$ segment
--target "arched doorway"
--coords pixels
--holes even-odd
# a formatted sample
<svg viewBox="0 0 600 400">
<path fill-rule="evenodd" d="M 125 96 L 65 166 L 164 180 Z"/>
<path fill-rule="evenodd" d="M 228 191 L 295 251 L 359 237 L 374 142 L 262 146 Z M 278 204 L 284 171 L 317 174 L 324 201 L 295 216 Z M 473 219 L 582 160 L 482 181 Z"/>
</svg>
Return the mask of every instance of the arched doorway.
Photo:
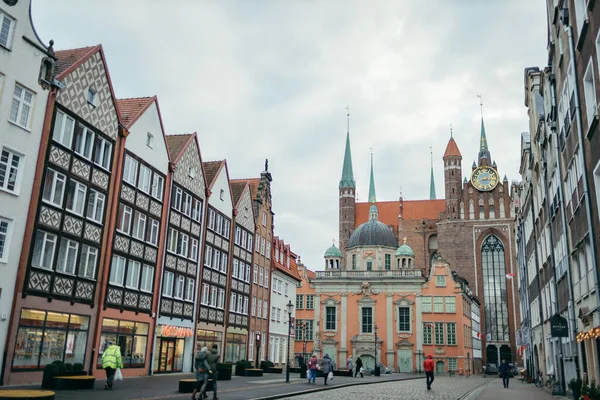
<svg viewBox="0 0 600 400">
<path fill-rule="evenodd" d="M 445 372 L 444 369 L 444 362 L 442 361 L 437 361 L 436 364 L 436 374 L 441 374 Z"/>
<path fill-rule="evenodd" d="M 512 356 L 510 347 L 507 345 L 502 345 L 500 348 L 500 360 L 505 360 L 508 362 L 512 362 Z"/>
<path fill-rule="evenodd" d="M 374 355 L 370 354 L 364 354 L 360 356 L 363 366 L 364 369 L 367 369 L 374 370 L 375 365 L 374 360 Z"/>
<path fill-rule="evenodd" d="M 494 345 L 487 345 L 486 350 L 486 357 L 487 363 L 499 365 L 498 354 L 498 348 Z"/>
</svg>

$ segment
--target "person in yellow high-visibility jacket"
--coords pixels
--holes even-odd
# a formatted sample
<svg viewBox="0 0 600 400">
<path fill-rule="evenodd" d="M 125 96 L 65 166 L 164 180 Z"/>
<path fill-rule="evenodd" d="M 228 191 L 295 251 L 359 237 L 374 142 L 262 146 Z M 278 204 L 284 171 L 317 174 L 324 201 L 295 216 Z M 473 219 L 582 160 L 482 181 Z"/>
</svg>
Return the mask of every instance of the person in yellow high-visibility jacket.
<svg viewBox="0 0 600 400">
<path fill-rule="evenodd" d="M 115 345 L 113 341 L 109 341 L 107 347 L 102 355 L 102 367 L 106 372 L 107 380 L 105 384 L 105 390 L 112 389 L 115 375 L 117 368 L 123 368 L 120 346 Z"/>
</svg>

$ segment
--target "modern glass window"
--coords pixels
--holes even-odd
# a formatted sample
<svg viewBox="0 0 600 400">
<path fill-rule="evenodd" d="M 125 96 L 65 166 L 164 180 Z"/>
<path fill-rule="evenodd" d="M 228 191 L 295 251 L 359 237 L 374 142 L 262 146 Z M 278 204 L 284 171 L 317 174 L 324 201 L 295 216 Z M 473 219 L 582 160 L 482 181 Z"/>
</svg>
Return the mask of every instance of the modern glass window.
<svg viewBox="0 0 600 400">
<path fill-rule="evenodd" d="M 125 158 L 123 174 L 123 180 L 129 183 L 134 186 L 136 185 L 137 177 L 137 171 L 138 163 L 135 159 L 128 155 L 126 155 Z"/>
<path fill-rule="evenodd" d="M 424 322 L 423 325 L 423 344 L 426 345 L 432 345 L 432 338 L 433 324 L 428 322 Z"/>
<path fill-rule="evenodd" d="M 67 187 L 67 196 L 65 208 L 75 214 L 79 215 L 83 215 L 85 202 L 85 198 L 87 191 L 87 186 L 83 184 L 71 179 Z"/>
<path fill-rule="evenodd" d="M 35 94 L 33 92 L 18 84 L 15 84 L 15 88 L 13 94 L 11 109 L 9 117 L 10 121 L 23 128 L 28 129 L 30 125 L 31 109 L 33 106 L 33 102 Z M 0 41 L 3 35 L 0 32 Z"/>
<path fill-rule="evenodd" d="M 159 245 L 158 244 L 158 238 L 160 226 L 160 222 L 152 218 L 149 219 L 149 224 L 147 232 L 147 242 L 155 246 Z"/>
<path fill-rule="evenodd" d="M 153 283 L 154 277 L 154 267 L 149 265 L 144 264 L 142 268 L 142 275 L 140 287 L 140 290 L 146 292 L 152 292 Z"/>
<path fill-rule="evenodd" d="M 363 333 L 372 333 L 373 329 L 373 309 L 370 307 L 362 307 L 361 312 L 361 320 L 362 318 L 361 331 Z"/>
<path fill-rule="evenodd" d="M 15 23 L 14 19 L 10 17 L 6 14 L 0 11 L 0 45 L 6 48 L 11 48 L 12 37 L 14 33 L 14 27 Z"/>
<path fill-rule="evenodd" d="M 296 309 L 304 309 L 304 295 L 302 294 L 297 294 L 296 297 Z"/>
<path fill-rule="evenodd" d="M 164 275 L 163 292 L 162 294 L 167 297 L 173 297 L 174 274 L 171 272 L 166 271 Z"/>
<path fill-rule="evenodd" d="M 33 371 L 42 370 L 46 365 L 58 360 L 67 363 L 80 363 L 85 365 L 85 357 L 90 317 L 81 315 L 50 312 L 40 310 L 22 309 L 20 317 L 15 347 L 15 351 L 12 363 L 12 371 Z"/>
<path fill-rule="evenodd" d="M 325 329 L 328 330 L 336 330 L 336 308 L 331 306 L 327 306 L 329 307 L 326 307 L 326 325 Z"/>
<path fill-rule="evenodd" d="M 53 139 L 57 142 L 70 149 L 71 147 L 74 129 L 75 127 L 75 120 L 63 112 L 59 110 L 56 114 L 54 127 L 53 134 Z"/>
<path fill-rule="evenodd" d="M 74 150 L 76 153 L 89 160 L 91 160 L 94 143 L 94 135 L 93 131 L 84 126 L 78 123 L 75 128 L 75 141 Z"/>
<path fill-rule="evenodd" d="M 0 261 L 6 261 L 8 257 L 8 246 L 9 232 L 11 221 L 0 217 Z"/>
<path fill-rule="evenodd" d="M 506 271 L 504 246 L 498 237 L 490 235 L 483 242 L 481 251 L 482 261 L 483 287 L 484 315 L 486 330 L 491 336 L 491 341 L 508 341 L 510 337 L 508 318 L 508 304 L 506 282 Z"/>
<path fill-rule="evenodd" d="M 42 196 L 43 200 L 56 206 L 62 207 L 62 203 L 66 185 L 66 176 L 52 169 L 48 168 L 46 174 L 44 185 L 43 195 Z"/>
<path fill-rule="evenodd" d="M 436 286 L 439 287 L 446 287 L 446 276 L 442 275 L 436 275 Z"/>
<path fill-rule="evenodd" d="M 126 282 L 126 288 L 138 290 L 139 286 L 139 281 L 141 269 L 141 263 L 135 261 L 129 260 L 128 263 Z"/>
<path fill-rule="evenodd" d="M 439 296 L 435 296 L 434 299 L 434 312 L 437 313 L 443 313 L 444 311 L 444 297 Z"/>
<path fill-rule="evenodd" d="M 160 201 L 162 201 L 163 196 L 164 184 L 164 178 L 158 174 L 156 172 L 153 176 L 152 189 L 151 195 L 155 198 Z"/>
<path fill-rule="evenodd" d="M 235 363 L 240 360 L 246 358 L 247 339 L 247 335 L 239 334 L 227 333 L 227 337 L 224 362 Z"/>
<path fill-rule="evenodd" d="M 119 286 L 123 286 L 124 283 L 126 259 L 124 257 L 113 255 L 109 279 L 109 283 L 113 285 Z"/>
<path fill-rule="evenodd" d="M 447 323 L 446 326 L 447 340 L 447 344 L 450 345 L 455 345 L 457 344 L 456 337 L 456 323 Z"/>
<path fill-rule="evenodd" d="M 144 368 L 146 365 L 146 352 L 148 340 L 149 324 L 122 320 L 117 320 L 104 318 L 102 324 L 101 333 L 101 337 L 97 362 L 97 368 L 101 368 L 101 359 L 109 341 L 117 343 L 121 348 L 122 360 L 124 368 Z"/>
<path fill-rule="evenodd" d="M 12 192 L 16 192 L 19 175 L 19 168 L 22 157 L 14 152 L 6 148 L 2 148 L 2 151 L 0 155 L 0 189 Z"/>
<path fill-rule="evenodd" d="M 440 322 L 436 322 L 435 324 L 434 322 L 435 336 L 435 344 L 438 345 L 444 345 L 444 323 Z"/>
<path fill-rule="evenodd" d="M 35 237 L 34 248 L 32 259 L 32 265 L 35 267 L 51 270 L 52 268 L 53 260 L 57 244 L 57 236 L 44 231 L 38 230 Z"/>
<path fill-rule="evenodd" d="M 132 208 L 121 203 L 119 204 L 118 221 L 119 221 L 118 230 L 126 234 L 130 234 L 132 215 Z"/>
<path fill-rule="evenodd" d="M 401 332 L 410 332 L 411 330 L 410 312 L 410 308 L 408 307 L 399 307 L 398 310 L 398 330 Z"/>
<path fill-rule="evenodd" d="M 455 297 L 451 296 L 447 296 L 445 299 L 446 305 L 446 312 L 449 313 L 455 313 L 456 311 L 456 301 Z"/>
<path fill-rule="evenodd" d="M 145 193 L 149 194 L 150 193 L 151 183 L 151 179 L 152 173 L 151 169 L 146 166 L 142 164 L 140 164 L 140 169 L 138 183 L 138 189 L 139 189 Z"/>
<path fill-rule="evenodd" d="M 62 238 L 60 244 L 56 268 L 56 271 L 65 274 L 74 275 L 76 268 L 77 254 L 79 243 L 70 239 Z"/>
<path fill-rule="evenodd" d="M 429 296 L 426 296 L 422 297 L 422 312 L 428 312 L 428 313 L 432 312 L 432 298 Z"/>
<path fill-rule="evenodd" d="M 91 189 L 88 198 L 87 210 L 86 214 L 87 218 L 94 221 L 98 223 L 103 223 L 104 212 L 105 200 L 105 195 L 95 190 Z"/>
<path fill-rule="evenodd" d="M 110 170 L 111 166 L 112 144 L 107 140 L 97 135 L 95 141 L 94 156 L 93 160 L 96 165 L 98 165 L 106 170 Z"/>
</svg>

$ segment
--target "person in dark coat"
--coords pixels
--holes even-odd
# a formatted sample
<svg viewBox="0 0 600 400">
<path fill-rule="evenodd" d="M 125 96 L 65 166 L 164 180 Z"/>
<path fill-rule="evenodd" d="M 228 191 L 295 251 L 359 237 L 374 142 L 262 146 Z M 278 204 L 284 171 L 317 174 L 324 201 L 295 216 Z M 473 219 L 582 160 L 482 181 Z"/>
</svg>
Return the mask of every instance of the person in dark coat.
<svg viewBox="0 0 600 400">
<path fill-rule="evenodd" d="M 325 354 L 325 355 L 322 361 L 322 369 L 324 377 L 324 385 L 327 385 L 328 375 L 331 372 L 333 372 L 333 365 L 332 360 L 328 354 Z"/>
<path fill-rule="evenodd" d="M 356 368 L 354 376 L 355 378 L 359 372 L 361 376 L 361 378 L 364 377 L 363 373 L 361 370 L 363 366 L 362 359 L 361 361 L 360 357 L 357 357 L 356 362 Z"/>
<path fill-rule="evenodd" d="M 508 362 L 504 359 L 503 358 L 502 363 L 499 367 L 499 373 L 503 380 L 504 389 L 509 387 L 509 374 L 510 368 Z"/>
</svg>

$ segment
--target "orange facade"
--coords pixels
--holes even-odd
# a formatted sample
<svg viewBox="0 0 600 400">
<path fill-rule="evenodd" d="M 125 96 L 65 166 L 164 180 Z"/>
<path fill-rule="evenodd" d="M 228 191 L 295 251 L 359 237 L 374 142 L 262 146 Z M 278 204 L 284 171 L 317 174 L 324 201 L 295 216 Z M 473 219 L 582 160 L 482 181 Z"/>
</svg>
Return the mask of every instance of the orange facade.
<svg viewBox="0 0 600 400">
<path fill-rule="evenodd" d="M 314 328 L 315 290 L 310 288 L 310 279 L 315 278 L 315 273 L 307 268 L 299 261 L 297 265 L 301 280 L 296 290 L 296 301 L 295 305 L 296 313 L 294 329 L 294 337 L 295 341 L 294 346 L 294 363 L 299 365 L 299 356 L 307 360 L 314 350 Z"/>
</svg>

